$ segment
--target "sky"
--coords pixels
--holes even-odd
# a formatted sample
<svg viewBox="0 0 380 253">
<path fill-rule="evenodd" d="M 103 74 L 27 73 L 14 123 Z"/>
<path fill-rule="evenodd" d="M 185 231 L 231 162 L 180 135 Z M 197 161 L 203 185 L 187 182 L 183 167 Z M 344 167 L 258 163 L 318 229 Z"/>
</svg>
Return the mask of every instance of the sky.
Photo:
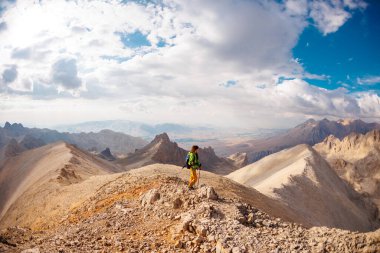
<svg viewBox="0 0 380 253">
<path fill-rule="evenodd" d="M 0 122 L 11 121 L 36 126 L 49 126 L 95 120 L 125 119 L 151 123 L 174 123 L 223 127 L 260 128 L 281 128 L 290 127 L 309 118 L 358 118 L 368 121 L 380 121 L 380 1 L 350 0 L 165 0 L 138 1 L 102 0 L 88 1 L 0 0 Z"/>
</svg>

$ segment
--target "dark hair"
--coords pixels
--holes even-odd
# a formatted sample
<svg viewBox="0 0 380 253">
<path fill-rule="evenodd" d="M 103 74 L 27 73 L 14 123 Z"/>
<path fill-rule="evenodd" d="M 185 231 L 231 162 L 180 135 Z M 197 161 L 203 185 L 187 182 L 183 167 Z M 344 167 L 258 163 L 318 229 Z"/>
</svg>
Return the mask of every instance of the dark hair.
<svg viewBox="0 0 380 253">
<path fill-rule="evenodd" d="M 192 145 L 191 152 L 194 152 L 198 149 L 200 148 L 196 145 L 194 145 L 193 147 Z"/>
</svg>

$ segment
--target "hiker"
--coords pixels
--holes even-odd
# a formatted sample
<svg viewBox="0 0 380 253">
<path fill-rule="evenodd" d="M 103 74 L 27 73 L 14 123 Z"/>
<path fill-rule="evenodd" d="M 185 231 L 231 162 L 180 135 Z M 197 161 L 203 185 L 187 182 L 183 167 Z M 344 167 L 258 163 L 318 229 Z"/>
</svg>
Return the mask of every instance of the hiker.
<svg viewBox="0 0 380 253">
<path fill-rule="evenodd" d="M 198 179 L 197 174 L 197 169 L 201 169 L 201 164 L 199 161 L 197 152 L 199 148 L 199 147 L 195 145 L 193 146 L 192 146 L 191 150 L 188 154 L 188 161 L 187 163 L 190 170 L 190 174 L 189 187 L 190 190 L 194 189 L 193 187 L 195 183 L 196 183 Z"/>
</svg>

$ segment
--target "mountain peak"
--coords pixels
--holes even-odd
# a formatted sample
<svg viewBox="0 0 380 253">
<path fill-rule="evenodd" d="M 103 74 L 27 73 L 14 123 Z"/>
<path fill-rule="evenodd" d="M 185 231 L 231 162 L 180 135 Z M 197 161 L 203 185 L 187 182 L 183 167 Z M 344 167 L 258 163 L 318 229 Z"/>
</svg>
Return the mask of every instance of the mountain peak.
<svg viewBox="0 0 380 253">
<path fill-rule="evenodd" d="M 11 124 L 7 121 L 4 126 L 4 129 L 13 130 L 19 130 L 24 128 L 22 124 L 20 123 L 15 123 Z"/>
<path fill-rule="evenodd" d="M 336 122 L 338 123 L 345 126 L 352 124 L 354 122 L 359 120 L 349 119 L 351 118 L 346 118 L 344 119 L 340 119 Z"/>
<path fill-rule="evenodd" d="M 161 134 L 155 136 L 154 140 L 152 142 L 156 143 L 161 141 L 165 143 L 170 142 L 170 139 L 167 133 L 165 132 Z"/>
<path fill-rule="evenodd" d="M 11 124 L 7 121 L 4 126 L 5 129 L 7 129 L 11 127 Z"/>
<path fill-rule="evenodd" d="M 107 147 L 106 149 L 101 152 L 99 156 L 104 159 L 107 160 L 112 161 L 116 159 L 112 154 L 110 150 L 111 149 Z"/>
<path fill-rule="evenodd" d="M 205 147 L 201 149 L 201 152 L 203 152 L 213 156 L 216 156 L 214 149 L 210 146 L 209 147 Z"/>
<path fill-rule="evenodd" d="M 317 121 L 313 119 L 310 119 L 306 120 L 306 121 L 302 123 L 295 127 L 298 128 L 303 128 L 311 126 L 315 126 L 316 125 L 318 121 Z"/>
</svg>

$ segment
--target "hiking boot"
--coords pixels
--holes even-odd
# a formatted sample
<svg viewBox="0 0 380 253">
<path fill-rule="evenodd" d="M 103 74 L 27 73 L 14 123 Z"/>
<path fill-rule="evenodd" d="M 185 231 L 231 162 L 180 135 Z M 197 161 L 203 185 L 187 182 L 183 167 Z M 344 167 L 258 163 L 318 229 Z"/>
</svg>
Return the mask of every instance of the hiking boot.
<svg viewBox="0 0 380 253">
<path fill-rule="evenodd" d="M 192 186 L 190 187 L 189 185 L 188 190 L 194 190 L 196 189 Z"/>
</svg>

